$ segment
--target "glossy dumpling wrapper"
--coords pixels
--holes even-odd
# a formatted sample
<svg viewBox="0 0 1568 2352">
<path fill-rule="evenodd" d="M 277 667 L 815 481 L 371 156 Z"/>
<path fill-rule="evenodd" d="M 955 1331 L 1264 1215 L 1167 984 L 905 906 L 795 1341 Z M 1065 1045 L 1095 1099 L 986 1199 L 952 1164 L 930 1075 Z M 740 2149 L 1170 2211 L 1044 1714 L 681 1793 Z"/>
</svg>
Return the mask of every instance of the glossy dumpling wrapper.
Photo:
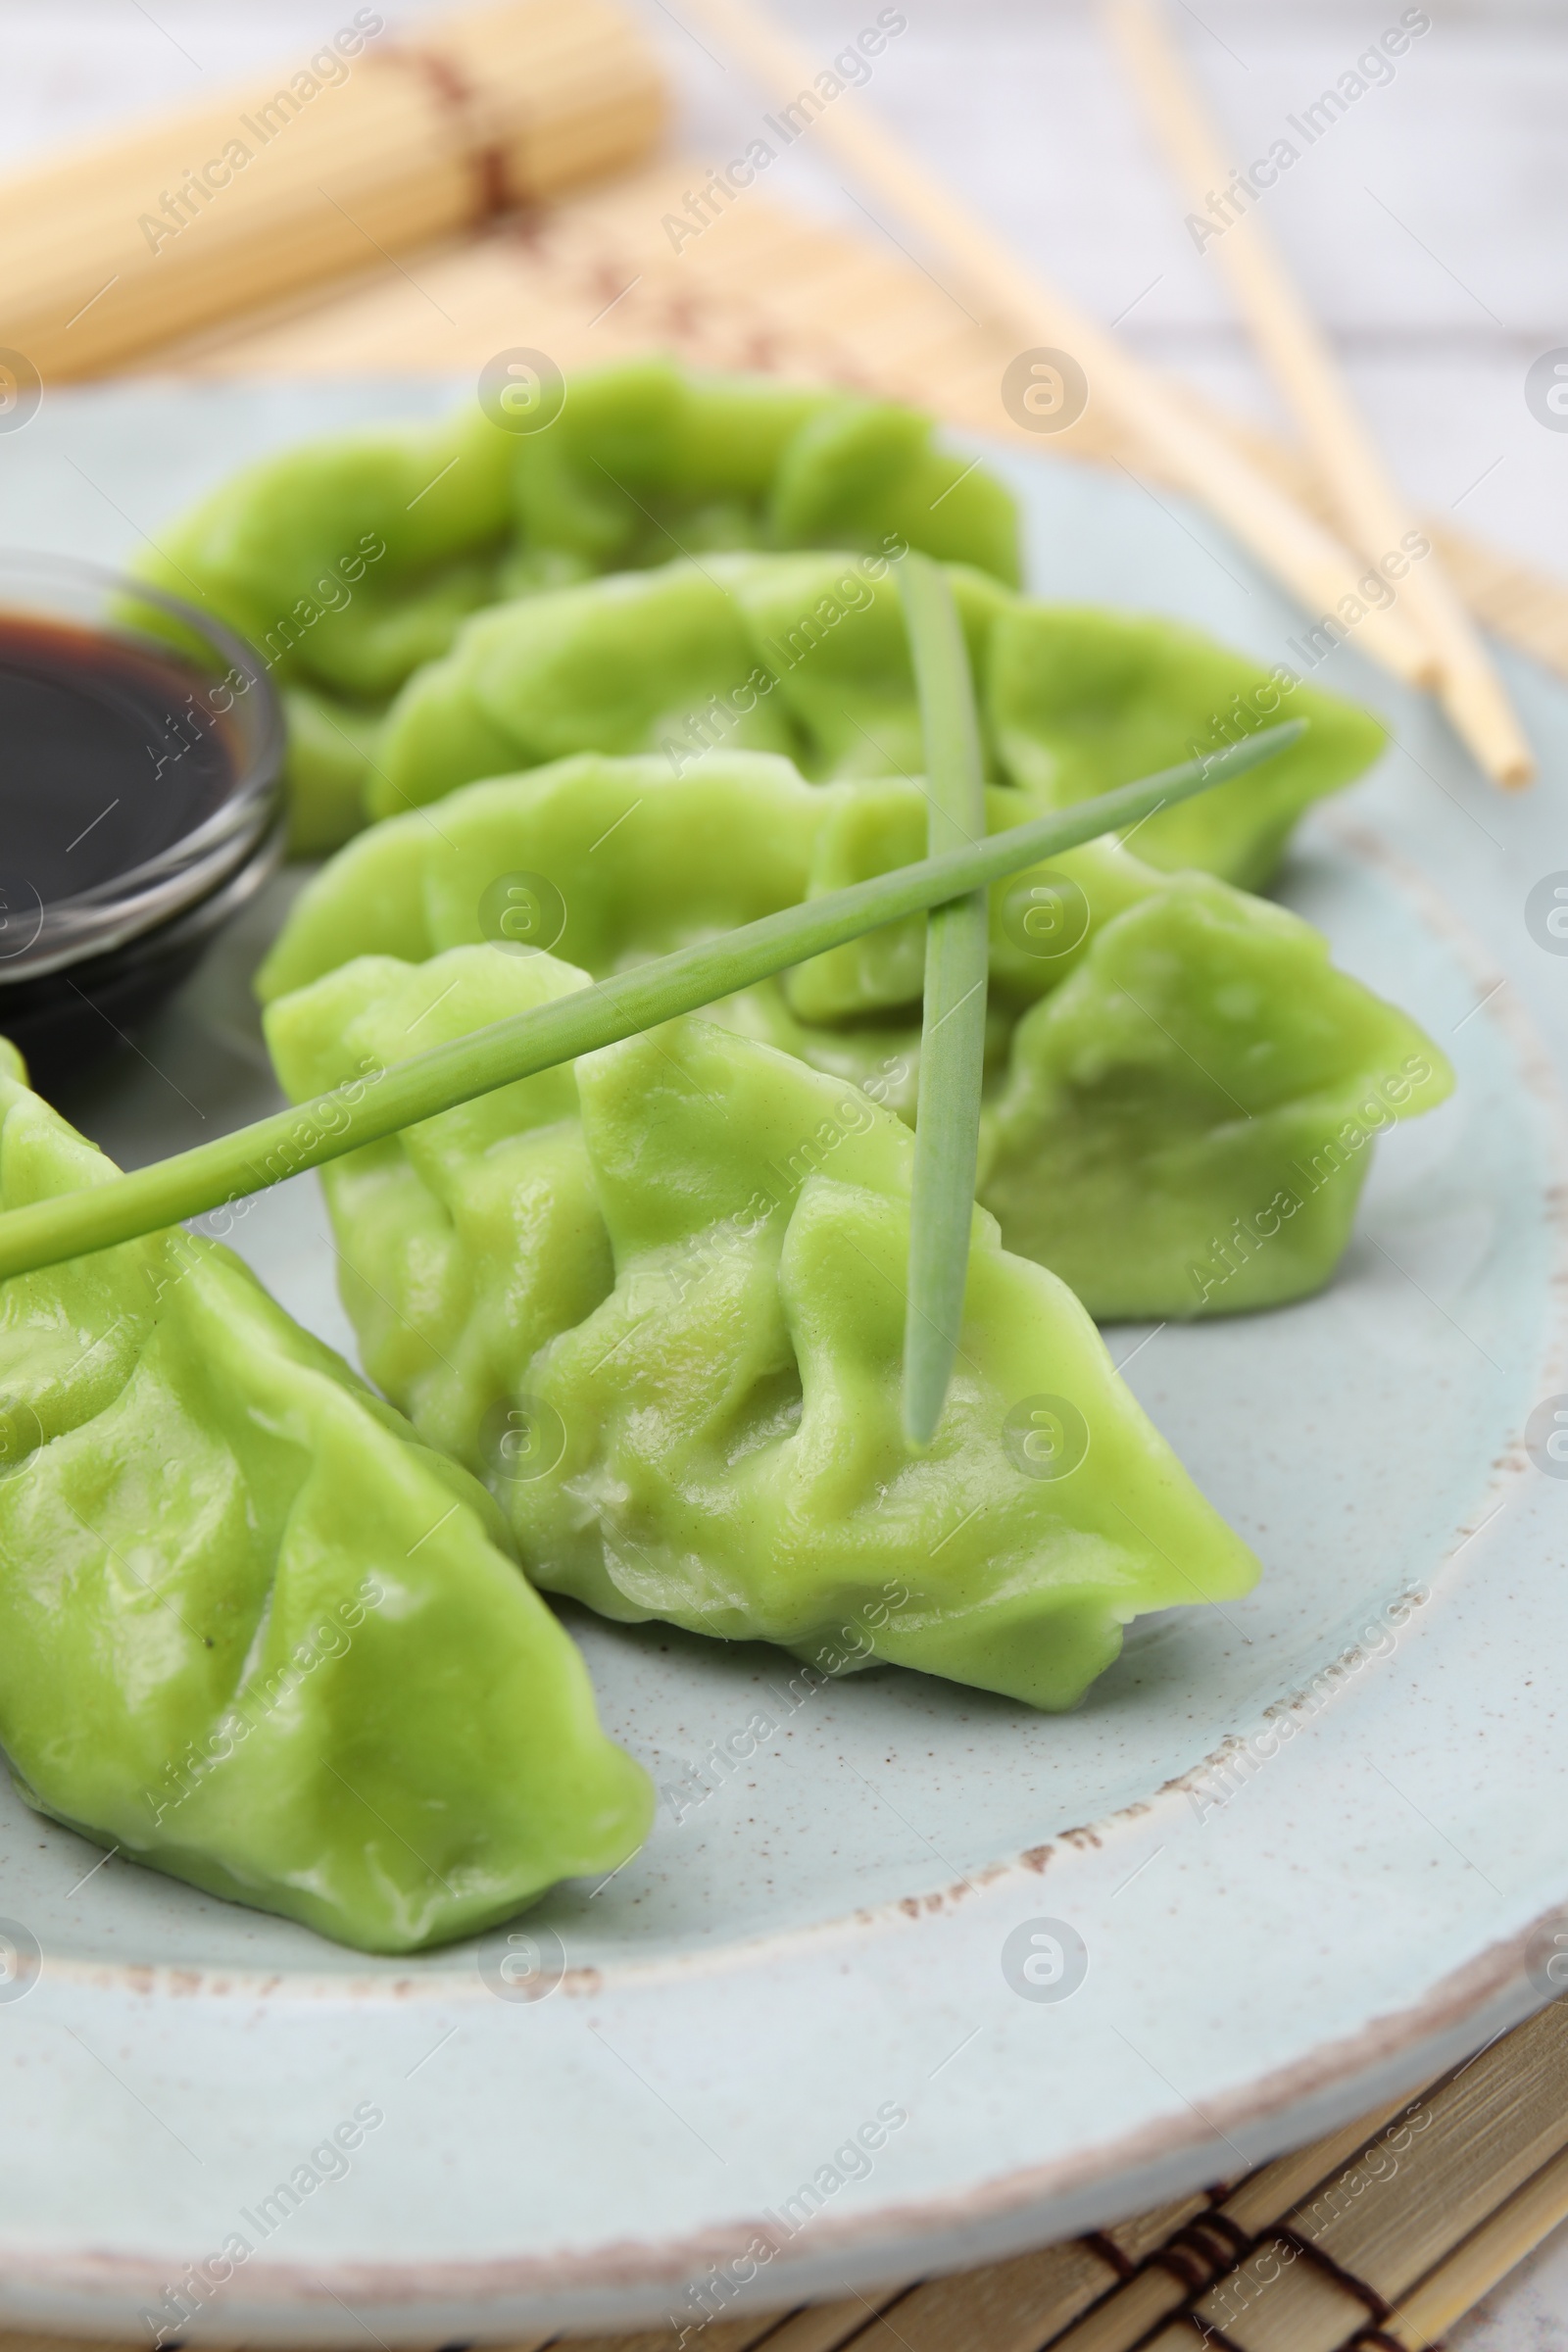
<svg viewBox="0 0 1568 2352">
<path fill-rule="evenodd" d="M 661 753 L 676 771 L 740 749 L 785 753 L 810 780 L 919 773 L 924 756 L 895 555 L 733 555 L 598 581 L 482 612 L 459 632 L 450 655 L 420 670 L 392 707 L 366 798 L 371 815 L 382 819 L 441 798 L 466 783 L 582 753 Z M 1296 819 L 1316 800 L 1352 782 L 1382 751 L 1385 732 L 1370 714 L 1166 619 L 1054 606 L 1016 597 L 976 568 L 949 567 L 974 672 L 989 777 L 1024 792 L 1036 809 L 1064 806 L 1191 759 L 1291 716 L 1308 720 L 1308 733 L 1279 755 L 1139 827 L 1139 856 L 1163 870 L 1197 866 L 1249 889 L 1269 879 Z"/>
<path fill-rule="evenodd" d="M 514 1565 L 513 1541 L 489 1496 L 276 1305 L 238 1258 L 216 1243 L 170 1232 L 0 1285 L 0 1739 L 26 1800 L 101 1843 L 216 1894 L 294 1918 L 347 1944 L 392 1953 L 447 1941 L 510 1916 L 564 1877 L 612 1871 L 637 1848 L 651 1820 L 647 1777 L 601 1730 L 581 1655 Z M 0 1075 L 0 1200 L 7 1207 L 112 1179 L 113 1166 L 12 1075 Z"/>
<path fill-rule="evenodd" d="M 550 429 L 516 436 L 511 484 L 518 557 L 530 585 L 550 584 L 531 570 L 545 550 L 552 564 L 573 559 L 584 572 L 622 571 L 665 563 L 681 547 L 703 554 L 740 548 L 782 549 L 828 546 L 869 551 L 895 537 L 941 560 L 968 563 L 1012 585 L 1018 579 L 1018 525 L 1013 498 L 988 469 L 938 444 L 932 419 L 918 411 L 836 388 L 685 369 L 667 358 L 649 355 L 569 379 L 564 409 Z"/>
<path fill-rule="evenodd" d="M 365 789 L 368 813 L 378 822 L 438 800 L 466 783 L 588 752 L 628 755 L 661 751 L 675 770 L 699 759 L 709 740 L 733 750 L 779 753 L 807 765 L 809 748 L 775 687 L 772 670 L 753 639 L 733 585 L 761 559 L 730 557 L 673 563 L 652 572 L 615 575 L 518 603 L 498 605 L 461 633 L 450 655 L 421 671 L 394 704 L 378 745 L 377 764 Z M 851 557 L 840 559 L 839 578 L 858 586 L 859 576 Z"/>
<path fill-rule="evenodd" d="M 359 832 L 365 821 L 364 800 L 366 780 L 377 752 L 386 708 L 354 705 L 313 686 L 298 684 L 283 688 L 288 790 L 288 854 L 297 859 L 327 855 Z"/>
<path fill-rule="evenodd" d="M 1165 617 L 1055 603 L 1016 595 L 959 564 L 949 574 L 966 636 L 990 777 L 1023 792 L 1038 809 L 1064 807 L 1213 751 L 1290 717 L 1308 721 L 1305 737 L 1247 773 L 1147 819 L 1139 828 L 1139 856 L 1162 871 L 1200 867 L 1244 888 L 1259 888 L 1272 876 L 1295 822 L 1314 801 L 1354 781 L 1383 750 L 1386 733 L 1372 714 Z M 848 589 L 835 557 L 802 554 L 732 565 L 734 593 L 760 653 L 777 679 L 777 695 L 807 746 L 802 764 L 811 776 L 919 773 L 925 761 L 898 569 L 866 571 Z"/>
<path fill-rule="evenodd" d="M 1454 1088 L 1448 1059 L 1411 1017 L 1334 966 L 1325 938 L 1298 915 L 1199 871 L 1160 873 L 1112 841 L 1088 843 L 992 892 L 988 1079 L 976 1191 L 1010 1250 L 1054 1268 L 1100 1320 L 1175 1320 L 1278 1306 L 1320 1290 L 1343 1257 L 1379 1134 L 1443 1104 Z M 819 1040 L 857 1029 L 871 1052 L 889 1046 L 887 1015 L 922 986 L 923 927 L 908 923 L 872 934 L 797 968 L 781 991 L 797 1034 L 775 1042 L 816 1059 Z M 809 894 L 840 887 L 923 855 L 926 811 L 918 789 L 905 780 L 839 792 L 813 834 Z M 919 1041 L 912 1030 L 892 1049 L 904 1070 L 902 1106 L 912 1116 Z M 996 790 L 988 798 L 992 831 L 1023 820 L 1028 803 Z"/>
<path fill-rule="evenodd" d="M 1124 1624 L 1149 1609 L 1237 1596 L 1254 1582 L 1257 1562 L 1200 1494 L 1117 1377 L 1092 1322 L 1059 1280 L 1001 1250 L 991 1218 L 977 1210 L 963 1331 L 954 1382 L 931 1449 L 913 1456 L 901 1436 L 901 1387 L 912 1136 L 855 1090 L 710 1022 L 680 1020 L 432 1119 L 322 1170 L 348 1305 L 368 1367 L 426 1436 L 485 1476 L 507 1512 L 531 1577 L 615 1619 L 660 1618 L 723 1639 L 767 1639 L 827 1668 L 889 1660 L 1054 1709 L 1070 1705 L 1117 1654 Z M 419 966 L 365 956 L 270 1007 L 267 1034 L 286 1091 L 309 1095 L 369 1054 L 389 1060 L 582 985 L 584 976 L 551 957 L 487 947 L 452 950 Z"/>
<path fill-rule="evenodd" d="M 599 976 L 797 904 L 808 894 L 818 840 L 840 797 L 811 786 L 780 756 L 719 755 L 677 777 L 664 760 L 575 757 L 531 772 L 466 787 L 431 817 L 417 809 L 368 829 L 305 884 L 257 974 L 257 993 L 265 1004 L 306 985 L 358 955 L 385 955 L 417 962 L 447 948 L 499 939 L 506 910 L 495 885 L 508 875 L 537 875 L 553 890 L 542 933 L 529 941 Z"/>
<path fill-rule="evenodd" d="M 1161 870 L 1204 869 L 1245 890 L 1261 890 L 1272 880 L 1296 823 L 1314 802 L 1357 780 L 1385 751 L 1387 734 L 1371 711 L 1226 648 L 1194 627 L 1158 616 L 1019 601 L 998 622 L 987 649 L 986 714 L 1003 776 L 1042 807 L 1060 808 L 1292 719 L 1307 720 L 1307 733 L 1289 749 L 1243 774 L 1151 817 L 1138 833 L 1138 855 Z"/>
<path fill-rule="evenodd" d="M 648 357 L 571 378 L 564 407 L 543 431 L 506 430 L 475 401 L 435 421 L 375 424 L 311 441 L 246 466 L 164 530 L 138 566 L 143 577 L 207 610 L 249 639 L 286 692 L 293 850 L 314 855 L 343 841 L 364 822 L 363 790 L 376 767 L 375 737 L 389 698 L 420 665 L 445 655 L 462 621 L 483 607 L 597 575 L 666 563 L 677 549 L 787 548 L 820 542 L 878 549 L 888 537 L 1016 579 L 1017 526 L 1011 499 L 992 475 L 936 447 L 930 418 L 837 389 L 689 372 L 667 360 Z"/>
<path fill-rule="evenodd" d="M 1276 1306 L 1322 1287 L 1343 1255 L 1378 1132 L 1441 1103 L 1453 1084 L 1446 1057 L 1409 1018 L 1332 966 L 1323 938 L 1300 918 L 1200 873 L 1162 874 L 1113 843 L 1098 841 L 992 891 L 988 1077 L 978 1190 L 1009 1249 L 1054 1268 L 1100 1319 L 1171 1320 Z M 583 759 L 464 789 L 442 805 L 437 834 L 416 811 L 363 835 L 302 892 L 259 978 L 265 998 L 306 985 L 358 954 L 414 960 L 503 933 L 509 887 L 537 926 L 532 937 L 598 977 L 923 856 L 928 809 L 919 785 L 903 777 L 814 788 L 778 758 L 734 754 L 703 760 L 679 777 L 661 760 Z M 917 920 L 883 927 L 710 1010 L 710 1017 L 860 1087 L 913 1119 L 925 930 Z M 1024 796 L 993 788 L 987 816 L 998 831 L 1033 813 Z"/>
<path fill-rule="evenodd" d="M 1320 1290 L 1344 1255 L 1378 1134 L 1436 1107 L 1453 1091 L 1451 1065 L 1413 1020 L 1330 964 L 1327 942 L 1299 917 L 1197 874 L 1127 908 L 1089 939 L 1079 965 L 1017 1023 L 1006 1077 L 986 1113 L 978 1190 L 1011 1248 L 1054 1266 L 1102 1320 L 1175 1320 L 1276 1306 Z"/>
</svg>

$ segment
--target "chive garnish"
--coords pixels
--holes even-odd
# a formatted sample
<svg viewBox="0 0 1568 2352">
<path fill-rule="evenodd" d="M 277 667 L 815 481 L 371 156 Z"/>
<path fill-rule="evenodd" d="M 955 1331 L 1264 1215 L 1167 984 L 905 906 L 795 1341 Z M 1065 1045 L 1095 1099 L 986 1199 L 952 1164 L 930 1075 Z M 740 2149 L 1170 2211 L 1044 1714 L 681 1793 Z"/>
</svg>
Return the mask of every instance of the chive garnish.
<svg viewBox="0 0 1568 2352">
<path fill-rule="evenodd" d="M 977 1169 L 989 958 L 987 892 L 980 890 L 932 910 L 927 922 L 922 1027 L 907 1270 L 903 1402 L 905 1436 L 912 1447 L 929 1445 L 940 1417 L 958 1345 L 966 1285 Z M 920 707 L 929 809 L 926 847 L 932 858 L 987 838 L 982 756 L 971 670 L 956 604 L 947 576 L 937 564 L 911 550 L 903 566 L 903 599 Z"/>
<path fill-rule="evenodd" d="M 0 1213 L 0 1280 L 148 1235 L 243 1198 L 470 1100 L 694 1010 L 863 934 L 975 891 L 1098 836 L 1136 824 L 1155 810 L 1199 794 L 1284 751 L 1303 733 L 1305 721 L 1296 720 L 966 847 L 822 896 L 484 1028 L 391 1067 L 376 1081 L 357 1080 L 191 1150 L 93 1187 Z"/>
</svg>

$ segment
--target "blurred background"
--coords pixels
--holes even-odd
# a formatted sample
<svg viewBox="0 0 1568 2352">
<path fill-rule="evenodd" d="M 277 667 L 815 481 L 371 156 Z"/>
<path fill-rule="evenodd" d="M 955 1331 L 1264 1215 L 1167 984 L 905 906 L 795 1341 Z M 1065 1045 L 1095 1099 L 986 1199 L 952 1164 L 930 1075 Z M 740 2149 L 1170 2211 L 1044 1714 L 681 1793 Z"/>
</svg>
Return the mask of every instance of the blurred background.
<svg viewBox="0 0 1568 2352">
<path fill-rule="evenodd" d="M 1568 433 L 1545 428 L 1526 408 L 1525 375 L 1538 356 L 1568 341 L 1568 14 L 1551 0 L 1429 1 L 1430 28 L 1284 173 L 1260 210 L 1348 370 L 1355 394 L 1408 492 L 1428 511 L 1562 576 Z M 1213 244 L 1197 251 L 1179 199 L 1094 11 L 1076 0 L 906 0 L 907 26 L 878 60 L 865 99 L 1031 260 L 1142 355 L 1263 424 L 1283 422 L 1220 282 Z M 8 0 L 0 159 L 6 167 L 144 109 L 218 95 L 224 83 L 306 55 L 352 14 L 340 1 L 244 0 Z M 1287 124 L 1401 16 L 1401 0 L 1340 7 L 1317 0 L 1203 0 L 1200 8 L 1173 2 L 1168 17 L 1239 164 L 1266 151 Z M 678 98 L 671 146 L 712 165 L 741 150 L 769 102 L 739 65 L 721 65 L 712 36 L 662 0 L 629 0 Z M 806 136 L 768 171 L 766 196 L 887 239 Z M 824 65 L 876 10 L 858 0 L 777 0 L 773 18 Z M 450 12 L 389 0 L 382 11 L 394 35 Z"/>
</svg>

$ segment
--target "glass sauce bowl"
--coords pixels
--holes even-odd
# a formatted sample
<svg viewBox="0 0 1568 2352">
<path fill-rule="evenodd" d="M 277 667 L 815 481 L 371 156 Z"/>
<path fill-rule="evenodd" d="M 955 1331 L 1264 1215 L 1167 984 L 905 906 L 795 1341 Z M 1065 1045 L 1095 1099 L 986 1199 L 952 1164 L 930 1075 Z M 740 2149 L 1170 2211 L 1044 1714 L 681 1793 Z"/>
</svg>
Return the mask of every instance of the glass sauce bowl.
<svg viewBox="0 0 1568 2352">
<path fill-rule="evenodd" d="M 71 558 L 0 552 L 0 1031 L 20 1048 L 42 1091 L 67 1080 L 149 1015 L 191 970 L 205 947 L 282 859 L 284 725 L 277 696 L 252 649 L 225 628 L 167 594 Z"/>
</svg>

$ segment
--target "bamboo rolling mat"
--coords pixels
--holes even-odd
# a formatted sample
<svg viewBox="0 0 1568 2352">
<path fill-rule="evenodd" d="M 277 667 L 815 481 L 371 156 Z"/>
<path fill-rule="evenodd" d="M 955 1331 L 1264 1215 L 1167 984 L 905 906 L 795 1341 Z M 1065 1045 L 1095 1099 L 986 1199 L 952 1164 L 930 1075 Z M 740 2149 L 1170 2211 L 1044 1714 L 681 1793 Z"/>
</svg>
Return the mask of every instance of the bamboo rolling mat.
<svg viewBox="0 0 1568 2352">
<path fill-rule="evenodd" d="M 970 2273 L 760 2319 L 714 2319 L 685 2340 L 709 2352 L 1183 2352 L 1204 2340 L 1227 2352 L 1420 2352 L 1568 2215 L 1568 2004 L 1555 2004 L 1416 2096 L 1250 2175 L 1104 2230 Z M 472 233 L 402 251 L 399 258 L 138 353 L 136 370 L 206 378 L 474 374 L 496 352 L 525 345 L 571 370 L 656 348 L 709 367 L 757 368 L 908 400 L 955 424 L 1011 440 L 1045 457 L 1125 466 L 1158 481 L 1159 469 L 1093 402 L 1071 430 L 1049 435 L 1024 431 L 1004 409 L 1000 389 L 1014 338 L 972 315 L 896 245 L 798 217 L 754 188 L 697 233 L 671 233 L 707 170 L 666 160 Z M 1436 521 L 1428 525 L 1471 610 L 1494 631 L 1568 676 L 1568 590 Z M 1287 447 L 1225 423 L 1250 454 L 1317 513 L 1327 514 L 1304 460 Z M 681 2336 L 661 2331 L 585 2339 L 594 2352 L 668 2352 Z M 0 2352 L 90 2352 L 57 2337 L 0 2336 Z M 553 2337 L 518 2338 L 509 2352 L 535 2352 Z"/>
<path fill-rule="evenodd" d="M 92 375 L 195 327 L 250 310 L 258 300 L 338 277 L 434 235 L 459 232 L 645 157 L 662 127 L 667 100 L 654 61 L 634 24 L 612 0 L 496 0 L 422 28 L 417 40 L 372 39 L 350 24 L 310 59 L 287 60 L 281 71 L 0 179 L 0 354 L 52 383 Z"/>
</svg>

